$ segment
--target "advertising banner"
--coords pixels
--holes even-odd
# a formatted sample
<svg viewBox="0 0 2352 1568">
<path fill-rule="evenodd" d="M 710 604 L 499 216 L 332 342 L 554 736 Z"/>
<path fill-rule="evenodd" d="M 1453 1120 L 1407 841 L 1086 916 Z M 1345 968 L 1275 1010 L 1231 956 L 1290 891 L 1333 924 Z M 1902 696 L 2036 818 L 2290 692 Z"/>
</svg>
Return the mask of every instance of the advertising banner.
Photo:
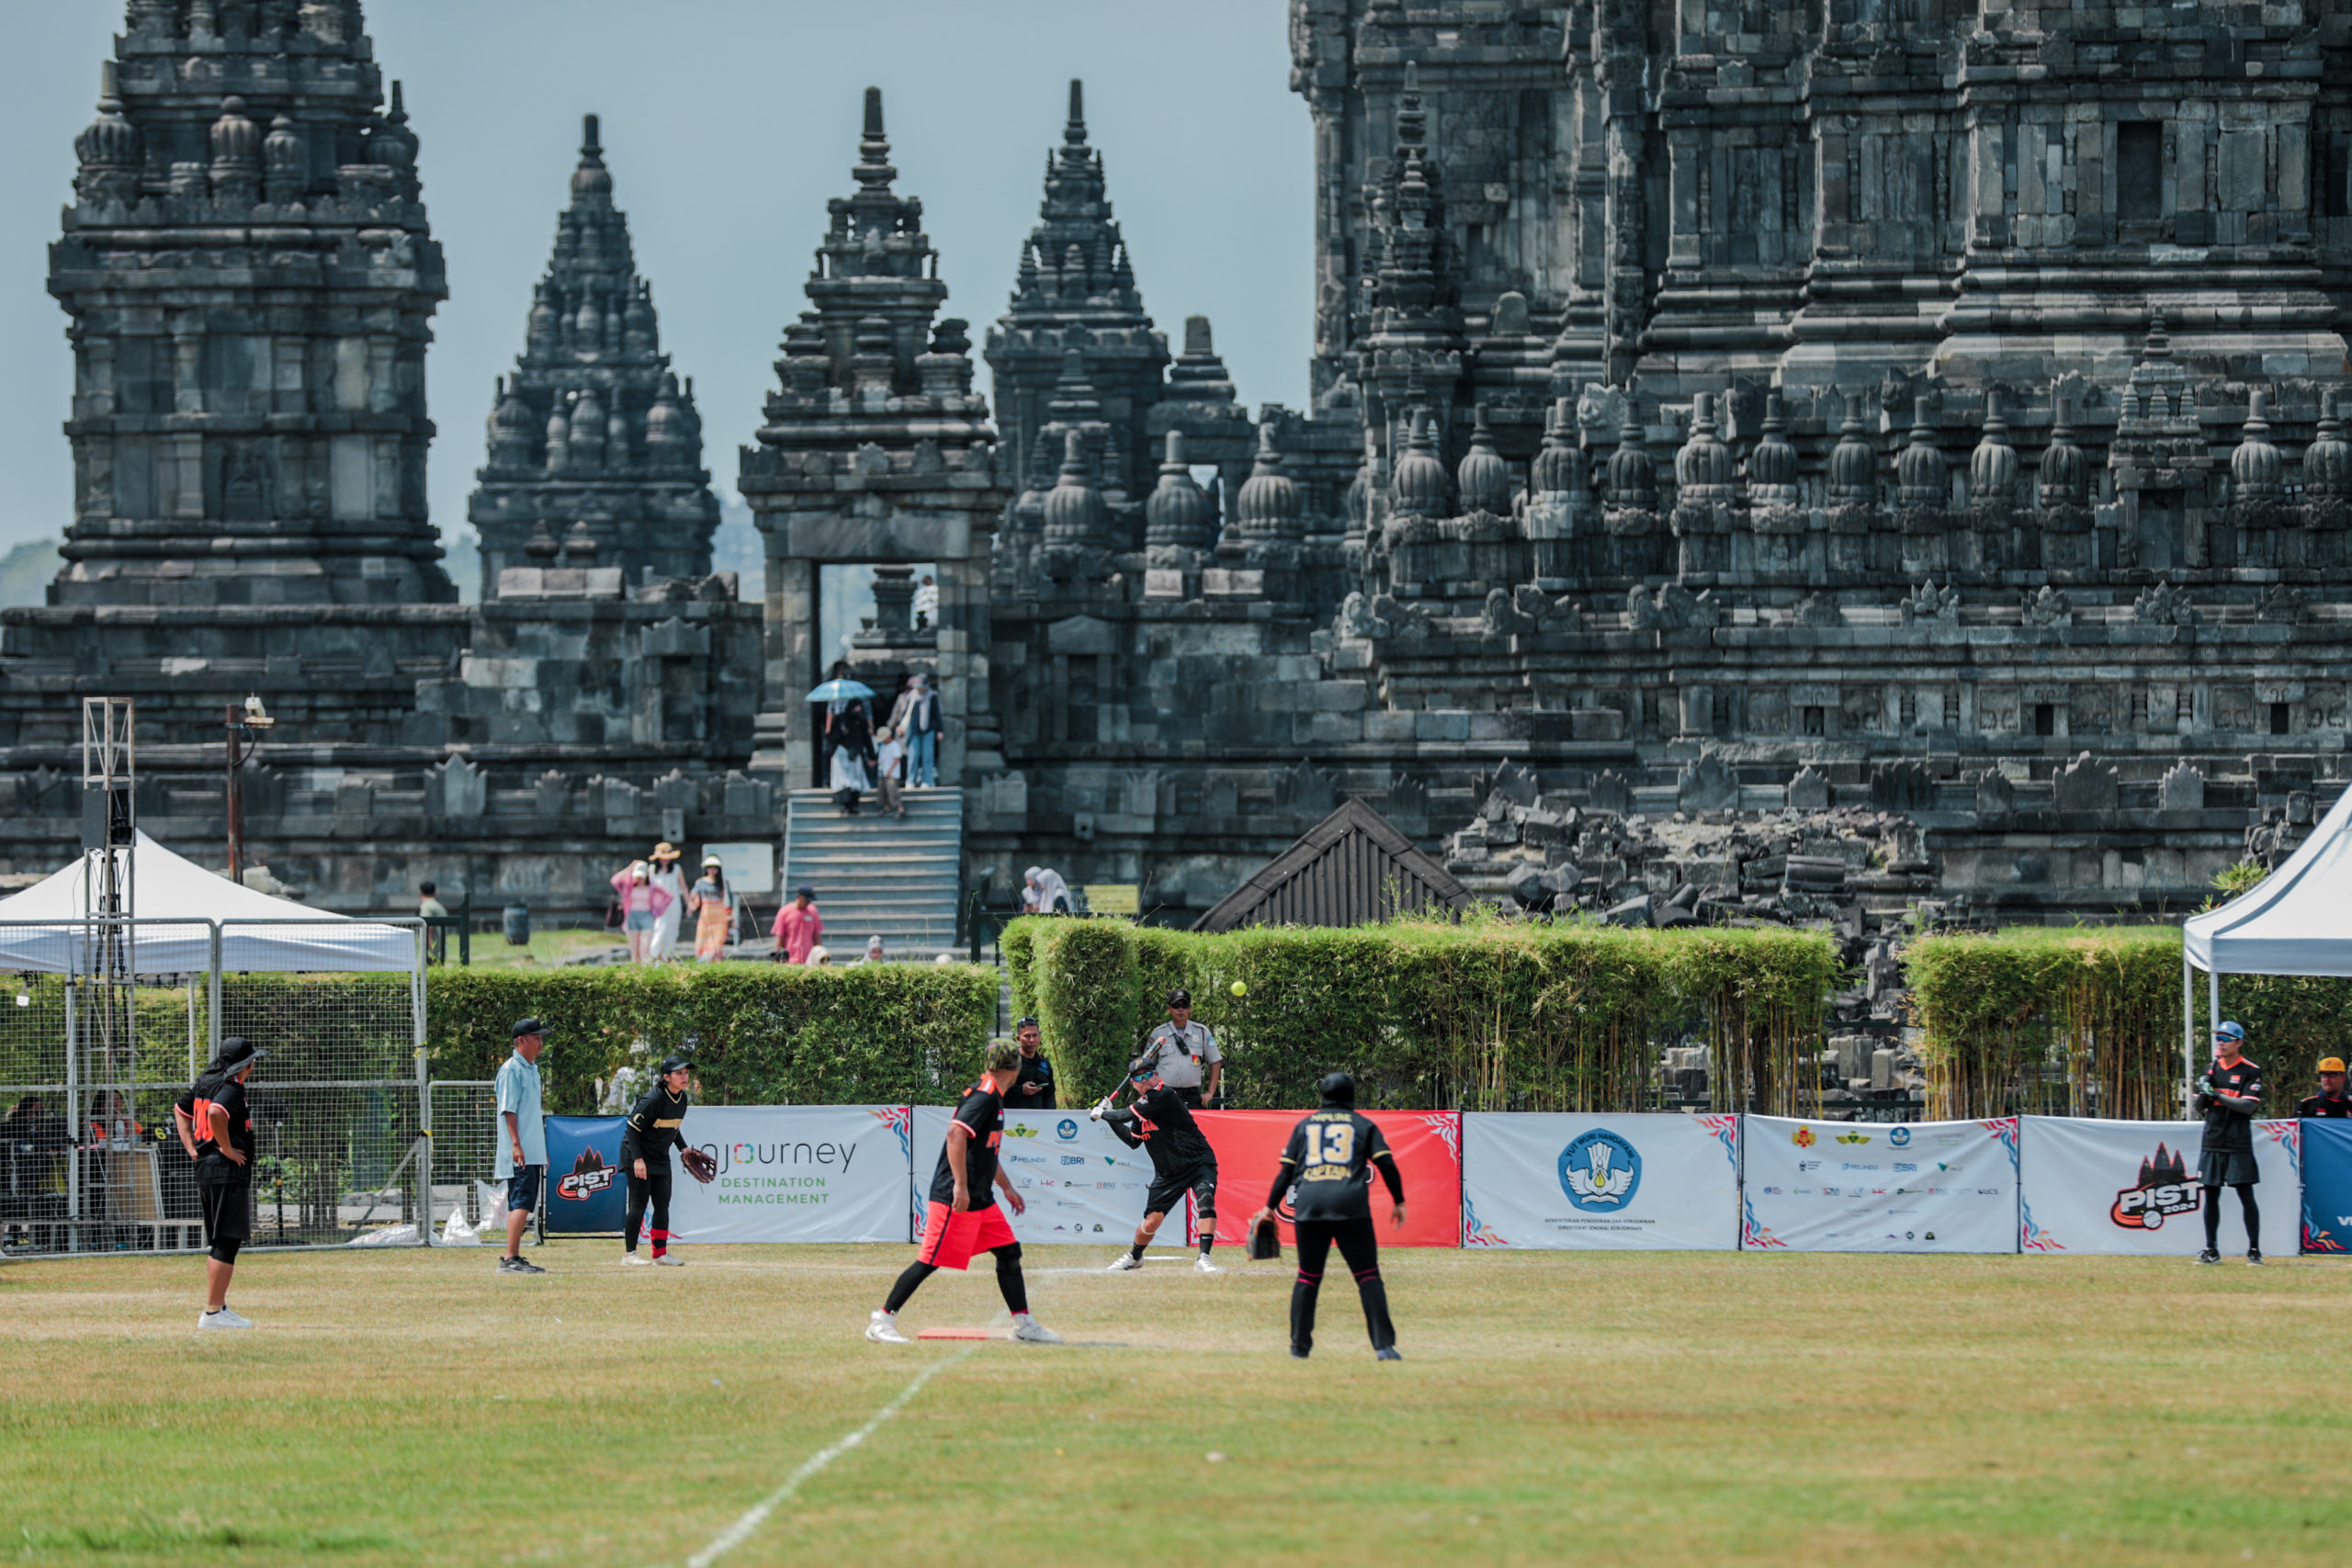
<svg viewBox="0 0 2352 1568">
<path fill-rule="evenodd" d="M 696 1107 L 688 1111 L 682 1132 L 690 1145 L 712 1155 L 719 1173 L 707 1187 L 686 1175 L 673 1154 L 672 1229 L 684 1243 L 907 1241 L 910 1134 L 908 1107 L 883 1106 Z"/>
<path fill-rule="evenodd" d="M 998 1197 L 1017 1238 L 1024 1245 L 1128 1244 L 1142 1216 L 1152 1171 L 1148 1155 L 1124 1145 L 1109 1130 L 1080 1111 L 1006 1111 L 1006 1133 L 1000 1153 L 1001 1167 L 1027 1206 L 1018 1216 Z M 930 1192 L 952 1107 L 915 1108 L 914 1209 L 919 1217 Z M 1184 1216 L 1181 1213 L 1162 1225 L 1159 1240 L 1169 1245 L 1185 1241 Z"/>
<path fill-rule="evenodd" d="M 2031 1253 L 2194 1255 L 2203 1247 L 2205 1191 L 2196 1184 L 2202 1141 L 2202 1122 L 2113 1121 L 2030 1116 L 2024 1118 L 2023 1177 L 2018 1225 L 2021 1247 Z M 2295 1120 L 2258 1121 L 2255 1127 L 2263 1252 L 2290 1256 L 2295 1251 L 2301 1210 L 2300 1161 L 2302 1123 Z M 2237 1196 L 2221 1191 L 2223 1254 L 2244 1254 L 2245 1240 Z"/>
<path fill-rule="evenodd" d="M 2301 1249 L 2306 1254 L 2352 1254 L 2352 1120 L 2308 1119 L 2300 1122 L 2302 1182 Z"/>
<path fill-rule="evenodd" d="M 1803 1121 L 1750 1115 L 1743 1119 L 1742 1246 L 1747 1249 L 1854 1252 L 2007 1253 L 2018 1251 L 2018 1126 L 2017 1118 L 1910 1123 L 1878 1123 Z"/>
<path fill-rule="evenodd" d="M 1401 1232 L 1389 1226 L 1387 1187 L 1375 1172 L 1372 1176 L 1372 1210 L 1382 1246 L 1458 1247 L 1461 1243 L 1461 1117 L 1458 1112 L 1369 1111 L 1394 1153 L 1406 1188 L 1408 1224 Z M 1218 1159 L 1220 1186 L 1216 1234 L 1220 1245 L 1245 1245 L 1248 1220 L 1264 1200 L 1291 1132 L 1306 1111 L 1225 1111 L 1196 1113 Z M 1280 1227 L 1286 1246 L 1294 1239 L 1286 1217 Z"/>
<path fill-rule="evenodd" d="M 1471 1113 L 1463 1115 L 1463 1232 L 1464 1246 L 1496 1248 L 1734 1249 L 1739 1245 L 1738 1117 L 1729 1115 L 1528 1113 Z"/>
<path fill-rule="evenodd" d="M 544 1229 L 548 1234 L 617 1235 L 624 1226 L 625 1190 L 618 1166 L 618 1146 L 624 1129 L 624 1117 L 548 1116 L 544 1122 L 548 1154 L 547 1191 L 542 1200 Z"/>
</svg>

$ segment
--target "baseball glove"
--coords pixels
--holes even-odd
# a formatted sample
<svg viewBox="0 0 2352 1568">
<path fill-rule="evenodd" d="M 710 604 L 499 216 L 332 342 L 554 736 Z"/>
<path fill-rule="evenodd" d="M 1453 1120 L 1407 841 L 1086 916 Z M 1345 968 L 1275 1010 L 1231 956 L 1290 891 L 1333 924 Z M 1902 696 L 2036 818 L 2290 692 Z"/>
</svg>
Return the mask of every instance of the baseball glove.
<svg viewBox="0 0 2352 1568">
<path fill-rule="evenodd" d="M 1278 1226 L 1274 1217 L 1269 1216 L 1253 1228 L 1249 1243 L 1249 1258 L 1254 1261 L 1279 1260 L 1282 1255 Z"/>
<path fill-rule="evenodd" d="M 718 1173 L 718 1164 L 711 1155 L 698 1148 L 687 1147 L 681 1151 L 681 1161 L 689 1175 L 701 1184 L 709 1184 Z"/>
</svg>

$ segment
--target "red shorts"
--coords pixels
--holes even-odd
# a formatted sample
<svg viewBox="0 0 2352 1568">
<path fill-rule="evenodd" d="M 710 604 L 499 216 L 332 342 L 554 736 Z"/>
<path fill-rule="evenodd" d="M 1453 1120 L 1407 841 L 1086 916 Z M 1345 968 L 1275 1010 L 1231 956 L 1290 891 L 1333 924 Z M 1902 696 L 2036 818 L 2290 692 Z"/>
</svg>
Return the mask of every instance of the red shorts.
<svg viewBox="0 0 2352 1568">
<path fill-rule="evenodd" d="M 964 1270 L 974 1255 L 1015 1244 L 1015 1236 L 1001 1208 L 993 1204 L 986 1208 L 955 1213 L 949 1204 L 933 1201 L 927 1204 L 925 1227 L 918 1255 L 919 1261 L 944 1269 Z"/>
</svg>

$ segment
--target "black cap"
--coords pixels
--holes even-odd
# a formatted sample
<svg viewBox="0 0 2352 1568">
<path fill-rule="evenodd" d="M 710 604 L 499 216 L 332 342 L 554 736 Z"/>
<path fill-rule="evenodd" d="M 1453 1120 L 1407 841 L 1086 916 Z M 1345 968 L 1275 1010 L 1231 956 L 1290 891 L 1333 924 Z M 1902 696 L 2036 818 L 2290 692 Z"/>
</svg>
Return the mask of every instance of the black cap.
<svg viewBox="0 0 2352 1568">
<path fill-rule="evenodd" d="M 515 1021 L 512 1032 L 513 1037 L 519 1038 L 528 1035 L 543 1035 L 546 1032 L 543 1022 L 534 1015 Z"/>
<path fill-rule="evenodd" d="M 1157 1052 L 1148 1051 L 1136 1058 L 1128 1065 L 1127 1076 L 1130 1080 L 1151 1078 L 1159 1075 L 1159 1060 Z"/>
<path fill-rule="evenodd" d="M 813 899 L 816 896 L 815 889 L 810 886 L 804 885 L 796 889 L 795 897 L 806 897 Z"/>
<path fill-rule="evenodd" d="M 681 1054 L 673 1054 L 665 1058 L 659 1066 L 659 1073 L 665 1076 L 672 1072 L 683 1069 L 691 1069 L 695 1065 L 691 1058 Z"/>
<path fill-rule="evenodd" d="M 1166 1004 L 1168 1008 L 1172 1009 L 1181 1007 L 1189 1008 L 1192 1004 L 1192 998 L 1188 988 L 1177 987 L 1168 992 Z"/>
<path fill-rule="evenodd" d="M 1319 1097 L 1324 1102 L 1352 1106 L 1356 1098 L 1356 1085 L 1351 1077 L 1345 1072 L 1334 1071 L 1319 1079 L 1317 1087 Z"/>
<path fill-rule="evenodd" d="M 214 1071 L 232 1072 L 266 1056 L 267 1052 L 257 1047 L 246 1037 L 232 1035 L 224 1038 L 211 1065 Z"/>
</svg>

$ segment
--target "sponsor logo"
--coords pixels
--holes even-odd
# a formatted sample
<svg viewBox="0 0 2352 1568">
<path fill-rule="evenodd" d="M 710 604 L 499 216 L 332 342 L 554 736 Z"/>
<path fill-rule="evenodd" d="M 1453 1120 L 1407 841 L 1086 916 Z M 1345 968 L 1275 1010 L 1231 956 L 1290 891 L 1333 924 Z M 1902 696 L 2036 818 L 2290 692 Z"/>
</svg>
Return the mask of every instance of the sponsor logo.
<svg viewBox="0 0 2352 1568">
<path fill-rule="evenodd" d="M 1825 1162 L 1820 1160 L 1800 1160 L 1797 1164 L 1797 1168 L 1800 1173 L 1806 1173 L 1822 1168 Z"/>
<path fill-rule="evenodd" d="M 1935 1233 L 1931 1231 L 1924 1233 L 1923 1239 L 1932 1242 L 1937 1239 Z"/>
<path fill-rule="evenodd" d="M 830 1168 L 838 1165 L 842 1174 L 847 1174 L 859 1149 L 855 1144 L 802 1141 L 770 1144 L 738 1143 L 700 1145 L 717 1160 L 720 1175 L 729 1175 L 740 1168 L 796 1167 L 809 1165 Z M 990 1147 L 997 1147 L 996 1134 L 991 1134 Z"/>
<path fill-rule="evenodd" d="M 1065 1167 L 1083 1167 L 1086 1163 L 1083 1156 L 1061 1156 L 1060 1164 Z"/>
<path fill-rule="evenodd" d="M 1917 1163 L 1895 1162 L 1891 1165 L 1892 1171 L 1897 1174 L 1915 1173 L 1920 1168 Z"/>
<path fill-rule="evenodd" d="M 1944 1172 L 1957 1174 L 1960 1168 L 1956 1164 L 1939 1161 L 1936 1163 L 1939 1170 Z"/>
<path fill-rule="evenodd" d="M 606 1166 L 600 1152 L 590 1146 L 582 1149 L 576 1158 L 573 1169 L 556 1183 L 556 1193 L 559 1198 L 583 1201 L 613 1186 L 617 1171 Z"/>
<path fill-rule="evenodd" d="M 1092 1233 L 1099 1234 L 1102 1232 L 1104 1227 L 1102 1224 L 1097 1223 L 1092 1225 Z"/>
<path fill-rule="evenodd" d="M 2160 1142 L 2153 1158 L 2143 1159 L 2136 1185 L 2119 1190 L 2110 1209 L 2110 1218 L 2119 1227 L 2152 1231 L 2161 1228 L 2166 1218 L 2198 1212 L 2202 1198 L 2199 1188 L 2188 1180 L 2182 1153 L 2170 1151 Z"/>
<path fill-rule="evenodd" d="M 1896 1125 L 1890 1130 L 1887 1135 L 1891 1145 L 1897 1147 L 1907 1145 L 1911 1140 L 1912 1134 L 1907 1126 Z"/>
<path fill-rule="evenodd" d="M 1811 1148 L 1817 1141 L 1816 1137 L 1808 1127 L 1800 1126 L 1792 1133 L 1792 1143 L 1802 1148 Z"/>
<path fill-rule="evenodd" d="M 1769 1195 L 1781 1195 L 1783 1190 L 1776 1186 L 1767 1186 L 1762 1189 L 1763 1192 Z"/>
<path fill-rule="evenodd" d="M 1074 1141 L 1078 1134 L 1078 1125 L 1073 1119 L 1063 1118 L 1056 1125 L 1056 1134 L 1061 1141 Z"/>
<path fill-rule="evenodd" d="M 1848 1171 L 1877 1171 L 1880 1168 L 1876 1163 L 1841 1162 L 1841 1169 Z"/>
<path fill-rule="evenodd" d="M 1024 1123 L 1015 1123 L 1006 1129 L 1007 1134 L 1013 1137 L 1027 1139 L 1038 1136 L 1037 1130 Z"/>
<path fill-rule="evenodd" d="M 1577 1209 L 1586 1212 L 1621 1212 L 1632 1200 L 1640 1183 L 1642 1160 L 1629 1141 L 1611 1130 L 1597 1128 L 1579 1135 L 1564 1149 L 1558 1159 L 1558 1176 L 1564 1192 Z"/>
<path fill-rule="evenodd" d="M 1929 1141 L 1940 1146 L 1950 1146 L 1958 1145 L 1967 1141 L 1970 1135 L 1961 1132 L 1947 1132 L 1932 1134 Z"/>
<path fill-rule="evenodd" d="M 1856 1132 L 1850 1132 L 1838 1134 L 1836 1141 L 1842 1145 L 1856 1145 L 1869 1144 L 1873 1140 L 1871 1134 Z"/>
</svg>

